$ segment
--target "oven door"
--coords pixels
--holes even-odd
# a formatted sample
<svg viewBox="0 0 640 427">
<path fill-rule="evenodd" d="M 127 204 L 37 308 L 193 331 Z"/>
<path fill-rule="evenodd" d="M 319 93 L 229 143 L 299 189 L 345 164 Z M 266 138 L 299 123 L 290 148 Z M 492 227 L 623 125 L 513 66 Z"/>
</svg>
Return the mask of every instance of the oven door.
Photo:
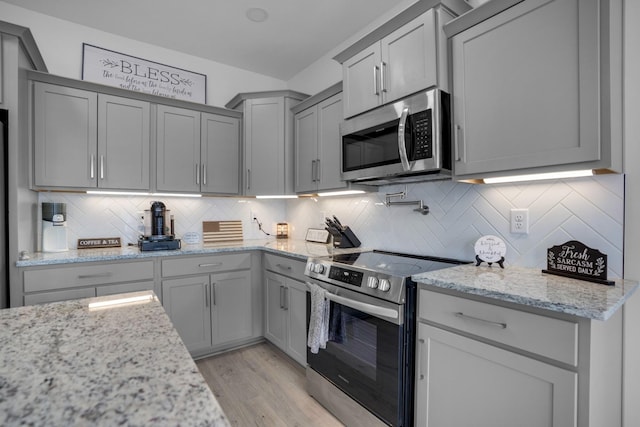
<svg viewBox="0 0 640 427">
<path fill-rule="evenodd" d="M 404 312 L 403 307 L 382 301 L 383 307 L 374 302 L 376 298 L 366 296 L 323 283 L 314 282 L 330 291 L 330 318 L 329 339 L 325 349 L 320 349 L 316 355 L 307 350 L 307 360 L 309 367 L 324 377 L 364 407 L 390 425 L 401 425 L 404 416 L 403 401 L 403 373 L 405 354 Z M 308 293 L 307 302 L 309 316 L 310 310 L 310 297 Z"/>
</svg>

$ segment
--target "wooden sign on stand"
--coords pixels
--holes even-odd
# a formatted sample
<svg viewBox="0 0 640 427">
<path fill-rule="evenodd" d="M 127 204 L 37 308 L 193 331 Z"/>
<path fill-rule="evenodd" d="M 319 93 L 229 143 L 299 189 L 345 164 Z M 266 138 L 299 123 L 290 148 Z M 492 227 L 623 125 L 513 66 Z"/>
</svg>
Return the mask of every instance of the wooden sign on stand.
<svg viewBox="0 0 640 427">
<path fill-rule="evenodd" d="M 544 273 L 553 274 L 612 286 L 616 283 L 607 279 L 607 255 L 596 249 L 591 248 L 576 240 L 572 240 L 560 245 L 554 246 L 547 250 L 547 269 L 541 271 Z"/>
</svg>

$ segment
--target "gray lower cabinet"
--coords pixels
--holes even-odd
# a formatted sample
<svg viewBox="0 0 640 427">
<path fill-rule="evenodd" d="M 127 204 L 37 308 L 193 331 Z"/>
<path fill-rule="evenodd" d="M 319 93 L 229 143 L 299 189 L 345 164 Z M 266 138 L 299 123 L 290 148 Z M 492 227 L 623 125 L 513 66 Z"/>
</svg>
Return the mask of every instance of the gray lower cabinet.
<svg viewBox="0 0 640 427">
<path fill-rule="evenodd" d="M 300 280 L 305 266 L 305 262 L 270 254 L 265 254 L 264 263 L 265 311 L 264 332 L 265 338 L 281 349 L 293 359 L 302 365 L 306 367 L 306 357 L 307 339 L 306 326 L 307 288 L 305 283 Z M 298 277 L 297 281 L 294 277 Z"/>
<path fill-rule="evenodd" d="M 136 261 L 134 262 L 113 262 L 91 263 L 85 265 L 36 267 L 23 269 L 22 275 L 23 279 L 22 289 L 11 288 L 11 306 L 29 305 L 43 303 L 137 291 L 154 290 L 154 261 Z"/>
<path fill-rule="evenodd" d="M 251 258 L 260 254 L 241 253 L 239 254 L 217 255 L 163 259 L 161 268 L 163 278 L 161 284 L 163 305 L 186 346 L 194 357 L 199 357 L 259 340 L 262 335 L 262 305 L 260 281 L 255 279 L 251 269 L 252 262 Z"/>
<path fill-rule="evenodd" d="M 462 426 L 615 426 L 622 425 L 620 408 L 622 371 L 621 360 L 621 313 L 605 322 L 556 314 L 552 316 L 541 310 L 519 309 L 425 289 L 419 289 L 418 330 L 416 348 L 416 390 L 415 425 L 435 427 Z"/>
<path fill-rule="evenodd" d="M 622 161 L 619 116 L 616 112 L 621 106 L 620 85 L 621 73 L 619 59 L 621 54 L 619 1 L 575 0 L 514 0 L 502 2 L 505 10 L 487 18 L 482 10 L 477 9 L 444 27 L 451 41 L 455 154 L 455 176 L 461 179 L 478 178 L 505 175 L 519 175 L 524 173 L 603 168 L 620 171 Z"/>
<path fill-rule="evenodd" d="M 149 190 L 150 134 L 150 104 L 146 102 L 41 82 L 34 82 L 33 122 L 34 126 L 34 186 L 38 188 L 58 187 L 65 188 L 131 190 Z"/>
</svg>

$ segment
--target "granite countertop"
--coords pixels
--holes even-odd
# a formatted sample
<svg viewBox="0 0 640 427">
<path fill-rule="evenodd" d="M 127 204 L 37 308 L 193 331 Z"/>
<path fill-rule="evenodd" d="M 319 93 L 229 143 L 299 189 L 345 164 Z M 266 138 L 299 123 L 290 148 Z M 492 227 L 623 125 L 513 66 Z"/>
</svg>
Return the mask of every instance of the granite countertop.
<svg viewBox="0 0 640 427">
<path fill-rule="evenodd" d="M 311 256 L 326 256 L 335 253 L 357 252 L 367 250 L 363 248 L 343 249 L 337 249 L 328 244 L 316 243 L 293 239 L 261 239 L 224 242 L 204 245 L 200 244 L 192 245 L 183 244 L 181 249 L 168 251 L 141 251 L 135 246 L 118 248 L 69 250 L 64 252 L 46 253 L 41 252 L 28 254 L 28 259 L 22 259 L 16 262 L 16 267 L 24 267 L 89 262 L 146 259 L 185 255 L 201 255 L 252 250 L 260 250 L 293 257 L 305 260 Z"/>
<path fill-rule="evenodd" d="M 112 296 L 68 301 L 0 310 L 0 425 L 70 426 L 75 425 L 108 426 L 118 425 L 139 426 L 157 425 L 168 426 L 229 426 L 228 422 L 213 394 L 208 387 L 157 298 L 149 291 Z M 89 303 L 131 296 L 147 297 L 146 302 L 96 309 L 88 307 Z"/>
<path fill-rule="evenodd" d="M 463 293 L 487 297 L 492 299 L 519 304 L 596 320 L 608 320 L 638 288 L 638 283 L 633 281 L 617 280 L 614 286 L 610 286 L 543 273 L 538 269 L 524 267 L 508 266 L 502 269 L 497 266 L 486 266 L 463 265 L 455 267 L 414 275 L 413 279 L 417 282 L 439 288 L 455 290 Z"/>
</svg>

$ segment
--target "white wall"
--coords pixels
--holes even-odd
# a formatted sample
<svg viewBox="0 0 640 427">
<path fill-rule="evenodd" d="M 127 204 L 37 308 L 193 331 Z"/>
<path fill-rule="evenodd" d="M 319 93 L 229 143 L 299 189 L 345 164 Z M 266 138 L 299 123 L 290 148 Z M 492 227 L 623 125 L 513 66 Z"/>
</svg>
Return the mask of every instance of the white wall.
<svg viewBox="0 0 640 427">
<path fill-rule="evenodd" d="M 640 280 L 640 168 L 637 163 L 640 156 L 640 28 L 637 22 L 640 12 L 640 3 L 636 0 L 625 0 L 625 23 L 624 21 L 625 37 L 624 90 L 625 103 L 624 110 L 624 126 L 626 187 L 625 202 L 625 241 L 624 270 L 626 279 Z M 625 427 L 640 426 L 640 366 L 638 358 L 640 354 L 640 296 L 635 295 L 624 308 L 624 384 L 623 421 Z"/>
<path fill-rule="evenodd" d="M 286 82 L 262 75 L 175 51 L 136 41 L 38 13 L 0 1 L 0 20 L 30 28 L 50 73 L 74 79 L 81 79 L 82 69 L 82 42 L 130 55 L 207 75 L 207 104 L 222 107 L 238 93 L 257 91 L 278 90 L 287 88 Z"/>
</svg>

